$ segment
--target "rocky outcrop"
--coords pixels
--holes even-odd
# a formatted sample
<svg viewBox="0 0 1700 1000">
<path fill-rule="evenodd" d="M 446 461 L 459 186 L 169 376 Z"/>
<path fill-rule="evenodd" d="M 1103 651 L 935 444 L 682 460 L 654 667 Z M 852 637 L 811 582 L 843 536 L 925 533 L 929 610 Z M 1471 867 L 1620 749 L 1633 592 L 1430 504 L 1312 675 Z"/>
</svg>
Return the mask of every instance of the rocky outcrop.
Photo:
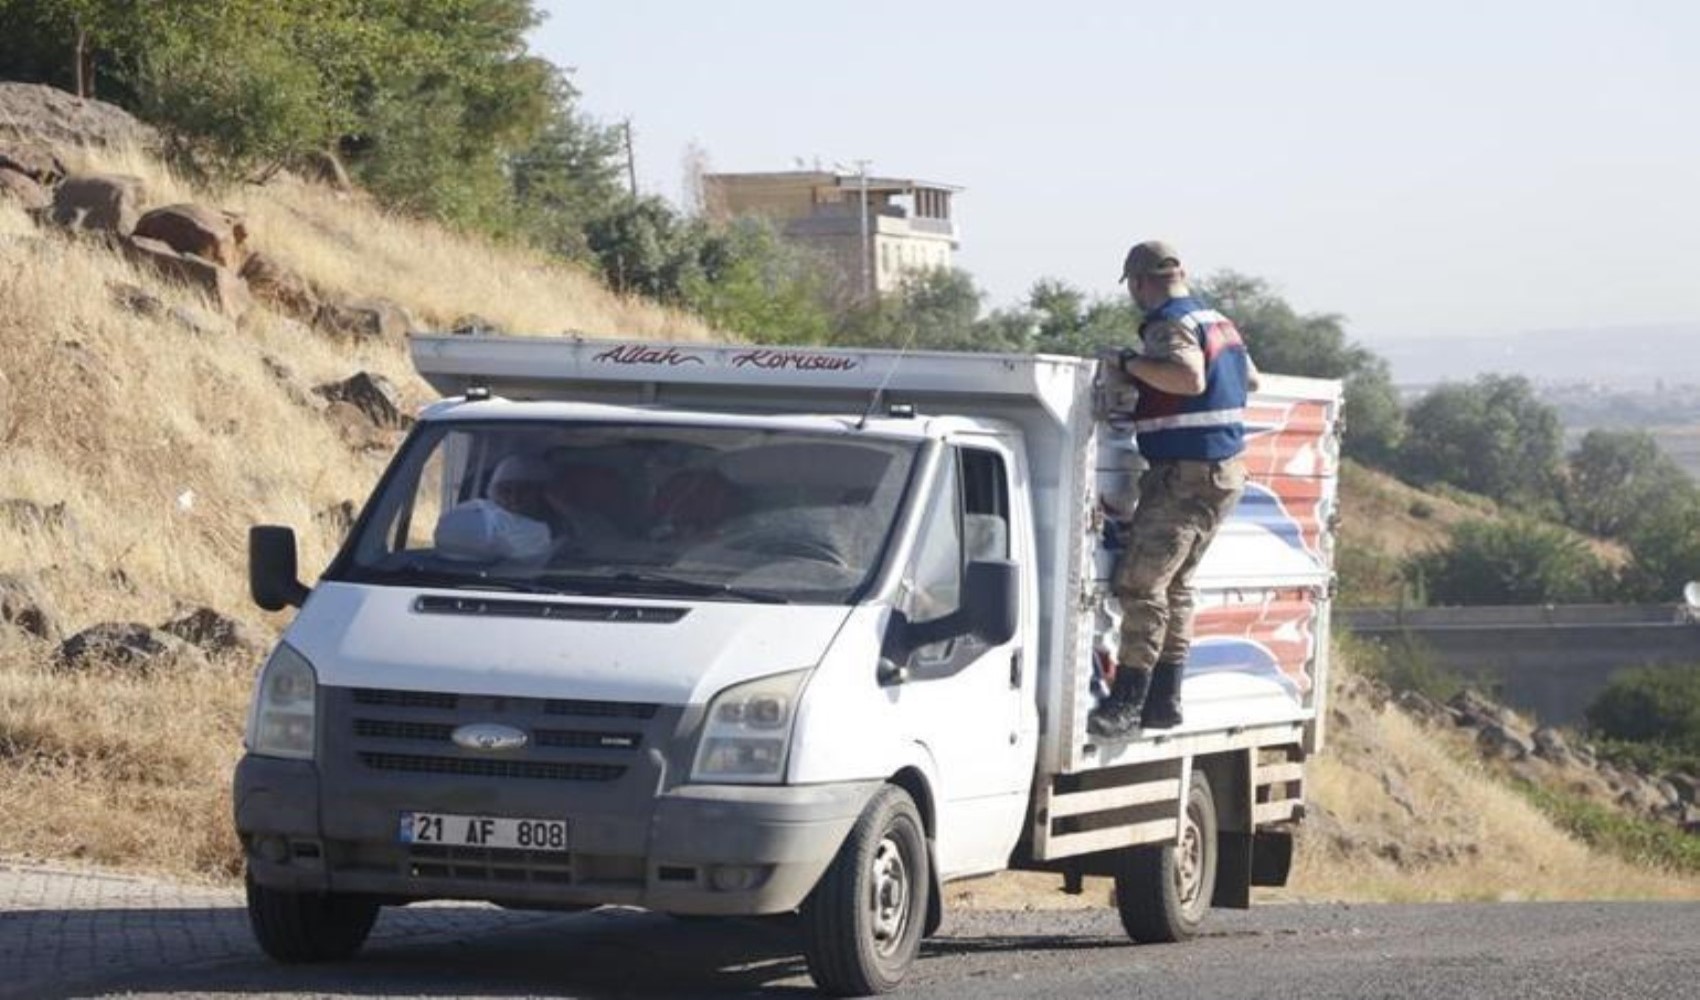
<svg viewBox="0 0 1700 1000">
<path fill-rule="evenodd" d="M 112 622 L 90 626 L 64 641 L 58 648 L 54 663 L 59 669 L 77 670 L 108 666 L 144 671 L 181 655 L 191 647 L 174 635 L 142 624 Z"/>
<path fill-rule="evenodd" d="M 132 261 L 168 279 L 188 286 L 205 294 L 222 314 L 232 319 L 239 319 L 252 308 L 253 299 L 246 285 L 234 271 L 193 255 L 179 253 L 163 242 L 143 237 L 131 237 L 125 241 L 126 250 Z"/>
<path fill-rule="evenodd" d="M 0 82 L 0 136 L 32 139 L 54 145 L 75 146 L 157 146 L 157 132 L 117 106 L 96 100 L 79 98 L 67 92 L 45 85 Z"/>
<path fill-rule="evenodd" d="M 35 577 L 26 575 L 0 574 L 0 626 L 13 628 L 40 639 L 57 642 L 61 634 L 61 629 L 56 615 L 47 596 Z"/>
<path fill-rule="evenodd" d="M 134 236 L 163 242 L 179 254 L 192 255 L 219 266 L 234 270 L 242 268 L 246 254 L 247 229 L 240 217 L 234 214 L 194 204 L 177 204 L 149 210 L 141 216 L 134 227 Z"/>
<path fill-rule="evenodd" d="M 9 171 L 29 178 L 45 188 L 54 186 L 66 177 L 68 172 L 66 167 L 51 147 L 38 141 L 11 139 L 0 141 L 0 171 Z"/>
<path fill-rule="evenodd" d="M 327 383 L 314 388 L 314 393 L 334 404 L 343 404 L 352 408 L 374 427 L 382 429 L 403 429 L 411 424 L 411 419 L 405 414 L 400 394 L 392 383 L 383 375 L 362 371 L 340 382 Z"/>
<path fill-rule="evenodd" d="M 372 338 L 401 342 L 415 325 L 412 317 L 405 308 L 390 300 L 381 298 L 362 298 L 325 303 L 319 307 L 314 324 L 326 332 L 356 338 Z"/>
<path fill-rule="evenodd" d="M 1638 816 L 1687 826 L 1687 812 L 1695 801 L 1696 779 L 1686 775 L 1645 773 L 1598 758 L 1595 748 L 1553 727 L 1533 727 L 1510 709 L 1471 689 L 1452 698 L 1443 709 L 1418 693 L 1402 692 L 1393 701 L 1421 723 L 1440 728 L 1456 727 L 1465 730 L 1484 759 L 1498 762 L 1510 776 L 1537 786 L 1551 788 Z"/>
<path fill-rule="evenodd" d="M 55 189 L 49 217 L 54 224 L 70 229 L 111 233 L 122 236 L 132 232 L 140 216 L 141 205 L 145 202 L 145 184 L 139 177 L 117 174 L 82 174 L 69 177 Z"/>
<path fill-rule="evenodd" d="M 54 199 L 48 188 L 25 174 L 12 170 L 0 164 L 0 201 L 9 201 L 17 204 L 29 212 L 40 212 L 50 208 Z"/>
<path fill-rule="evenodd" d="M 269 644 L 266 636 L 247 624 L 202 606 L 163 624 L 161 630 L 199 648 L 210 655 L 258 655 Z"/>
<path fill-rule="evenodd" d="M 249 255 L 239 272 L 255 298 L 280 312 L 304 322 L 312 322 L 319 311 L 320 303 L 311 285 L 295 271 L 275 256 L 261 251 L 255 251 Z"/>
</svg>

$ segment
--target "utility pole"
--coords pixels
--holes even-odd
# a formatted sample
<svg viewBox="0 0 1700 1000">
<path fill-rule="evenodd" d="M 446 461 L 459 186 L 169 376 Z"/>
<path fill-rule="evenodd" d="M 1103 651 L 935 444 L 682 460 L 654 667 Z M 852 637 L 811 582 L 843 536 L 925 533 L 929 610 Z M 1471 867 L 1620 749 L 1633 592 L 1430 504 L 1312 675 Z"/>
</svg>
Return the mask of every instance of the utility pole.
<svg viewBox="0 0 1700 1000">
<path fill-rule="evenodd" d="M 865 303 L 871 303 L 874 299 L 872 280 L 872 250 L 870 240 L 870 227 L 868 193 L 868 175 L 867 171 L 871 161 L 866 159 L 853 160 L 858 169 L 860 196 L 861 285 L 862 298 Z"/>
<path fill-rule="evenodd" d="M 631 121 L 628 117 L 623 123 L 624 143 L 627 162 L 629 189 L 632 196 L 636 199 L 638 192 Z"/>
</svg>

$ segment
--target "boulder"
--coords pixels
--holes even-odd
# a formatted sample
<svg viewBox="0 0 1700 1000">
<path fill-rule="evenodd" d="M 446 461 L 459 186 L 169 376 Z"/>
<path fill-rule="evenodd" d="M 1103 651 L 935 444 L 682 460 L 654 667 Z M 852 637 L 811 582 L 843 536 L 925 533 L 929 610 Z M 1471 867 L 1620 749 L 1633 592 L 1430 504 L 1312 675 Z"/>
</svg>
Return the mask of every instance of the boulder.
<svg viewBox="0 0 1700 1000">
<path fill-rule="evenodd" d="M 0 500 L 0 519 L 17 531 L 27 533 L 46 531 L 76 531 L 78 526 L 66 503 L 43 504 L 26 499 L 9 498 Z"/>
<path fill-rule="evenodd" d="M 450 328 L 450 332 L 455 335 L 472 336 L 499 334 L 504 332 L 500 325 L 482 316 L 475 314 L 467 314 L 456 319 Z"/>
<path fill-rule="evenodd" d="M 291 317 L 310 322 L 316 317 L 320 303 L 310 284 L 296 272 L 274 256 L 255 250 L 241 268 L 240 274 L 256 299 Z"/>
<path fill-rule="evenodd" d="M 356 411 L 373 426 L 382 429 L 403 429 L 411 424 L 411 420 L 404 412 L 400 395 L 392 383 L 383 375 L 362 371 L 340 382 L 327 383 L 316 387 L 312 392 L 334 404 L 345 404 Z"/>
<path fill-rule="evenodd" d="M 131 237 L 124 242 L 130 258 L 140 266 L 150 269 L 167 279 L 189 286 L 205 294 L 222 314 L 232 319 L 240 319 L 252 306 L 252 298 L 246 286 L 235 272 L 196 256 L 179 253 L 163 242 L 144 237 Z"/>
<path fill-rule="evenodd" d="M 260 654 L 269 644 L 267 637 L 249 625 L 204 606 L 199 607 L 162 625 L 161 630 L 197 647 L 210 655 L 238 654 Z"/>
<path fill-rule="evenodd" d="M 1681 801 L 1685 803 L 1693 804 L 1700 800 L 1700 780 L 1693 775 L 1676 771 L 1666 776 L 1665 780 L 1669 782 L 1676 791 Z"/>
<path fill-rule="evenodd" d="M 1471 689 L 1467 689 L 1460 692 L 1447 702 L 1448 706 L 1455 711 L 1454 718 L 1458 725 L 1478 728 L 1492 724 L 1502 724 L 1510 722 L 1509 715 L 1504 708 Z"/>
<path fill-rule="evenodd" d="M 157 663 L 179 656 L 190 648 L 188 644 L 174 635 L 139 623 L 114 623 L 92 625 L 61 643 L 56 654 L 56 665 L 63 669 L 82 669 L 109 664 L 115 666 L 146 671 Z"/>
<path fill-rule="evenodd" d="M 132 232 L 140 216 L 140 207 L 145 199 L 144 182 L 138 177 L 114 174 L 83 174 L 68 177 L 54 192 L 50 218 L 56 224 L 67 228 L 127 235 Z"/>
<path fill-rule="evenodd" d="M 69 146 L 116 146 L 135 145 L 150 147 L 158 145 L 158 132 L 115 105 L 97 100 L 79 98 L 68 92 L 44 85 L 0 82 L 0 136 L 16 137 L 42 144 Z"/>
<path fill-rule="evenodd" d="M 226 268 L 239 269 L 243 264 L 247 231 L 240 217 L 230 213 L 193 204 L 177 204 L 150 210 L 140 217 L 133 230 L 136 237 L 157 240 L 169 246 L 180 254 L 193 255 Z"/>
<path fill-rule="evenodd" d="M 1402 690 L 1394 697 L 1394 702 L 1408 714 L 1420 721 L 1431 725 L 1450 721 L 1450 716 L 1444 707 L 1421 693 L 1411 690 Z"/>
<path fill-rule="evenodd" d="M 358 338 L 375 338 L 400 342 L 415 325 L 413 319 L 406 309 L 392 301 L 380 298 L 361 298 L 321 304 L 315 316 L 314 323 L 320 329 L 330 333 Z"/>
<path fill-rule="evenodd" d="M 1499 757 L 1510 760 L 1520 760 L 1533 755 L 1535 745 L 1531 740 L 1509 726 L 1495 722 L 1482 726 L 1478 733 L 1477 740 L 1478 747 L 1485 755 Z"/>
<path fill-rule="evenodd" d="M 59 622 L 47 596 L 34 577 L 10 574 L 0 574 L 0 623 L 44 640 L 55 641 L 62 635 Z"/>
<path fill-rule="evenodd" d="M 64 164 L 50 147 L 42 143 L 31 141 L 8 140 L 0 142 L 0 170 L 15 172 L 29 178 L 44 187 L 50 187 L 64 179 L 68 172 Z"/>
<path fill-rule="evenodd" d="M 30 212 L 39 212 L 52 206 L 53 197 L 45 187 L 29 176 L 0 165 L 0 201 L 11 201 Z"/>
<path fill-rule="evenodd" d="M 1568 762 L 1571 756 L 1567 741 L 1559 731 L 1551 727 L 1542 727 L 1535 730 L 1532 736 L 1536 755 L 1555 763 L 1562 764 Z"/>
</svg>

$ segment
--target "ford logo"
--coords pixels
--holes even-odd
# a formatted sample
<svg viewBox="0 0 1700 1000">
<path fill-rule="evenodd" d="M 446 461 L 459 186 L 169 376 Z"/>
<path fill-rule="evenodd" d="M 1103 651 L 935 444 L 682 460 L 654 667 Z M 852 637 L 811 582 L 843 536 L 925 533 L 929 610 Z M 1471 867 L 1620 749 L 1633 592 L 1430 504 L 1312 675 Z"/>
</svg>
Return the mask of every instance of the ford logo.
<svg viewBox="0 0 1700 1000">
<path fill-rule="evenodd" d="M 525 732 L 510 726 L 491 723 L 480 723 L 460 726 L 452 732 L 452 741 L 464 749 L 489 752 L 516 750 L 528 745 L 529 737 Z"/>
</svg>

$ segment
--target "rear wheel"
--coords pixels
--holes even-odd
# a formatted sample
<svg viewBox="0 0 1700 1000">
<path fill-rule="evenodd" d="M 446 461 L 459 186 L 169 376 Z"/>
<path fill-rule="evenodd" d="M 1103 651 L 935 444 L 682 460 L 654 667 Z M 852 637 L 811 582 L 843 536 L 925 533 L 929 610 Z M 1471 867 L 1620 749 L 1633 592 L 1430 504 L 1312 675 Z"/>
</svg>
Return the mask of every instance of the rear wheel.
<svg viewBox="0 0 1700 1000">
<path fill-rule="evenodd" d="M 1187 794 L 1185 814 L 1177 844 L 1124 849 L 1115 878 L 1115 892 L 1118 911 L 1123 927 L 1132 940 L 1144 943 L 1178 942 L 1196 935 L 1209 908 L 1217 876 L 1217 815 L 1209 783 L 1203 772 L 1194 772 Z"/>
<path fill-rule="evenodd" d="M 885 786 L 868 804 L 825 874 L 802 907 L 805 957 L 812 977 L 821 991 L 838 996 L 860 996 L 886 992 L 898 986 L 916 955 L 926 922 L 931 881 L 925 831 L 917 808 L 908 793 L 895 786 Z"/>
<path fill-rule="evenodd" d="M 253 934 L 260 947 L 274 960 L 287 963 L 304 963 L 341 960 L 351 957 L 362 947 L 378 915 L 379 904 L 363 897 L 322 893 L 305 893 L 270 889 L 257 884 L 250 873 L 246 878 L 247 909 Z"/>
</svg>

